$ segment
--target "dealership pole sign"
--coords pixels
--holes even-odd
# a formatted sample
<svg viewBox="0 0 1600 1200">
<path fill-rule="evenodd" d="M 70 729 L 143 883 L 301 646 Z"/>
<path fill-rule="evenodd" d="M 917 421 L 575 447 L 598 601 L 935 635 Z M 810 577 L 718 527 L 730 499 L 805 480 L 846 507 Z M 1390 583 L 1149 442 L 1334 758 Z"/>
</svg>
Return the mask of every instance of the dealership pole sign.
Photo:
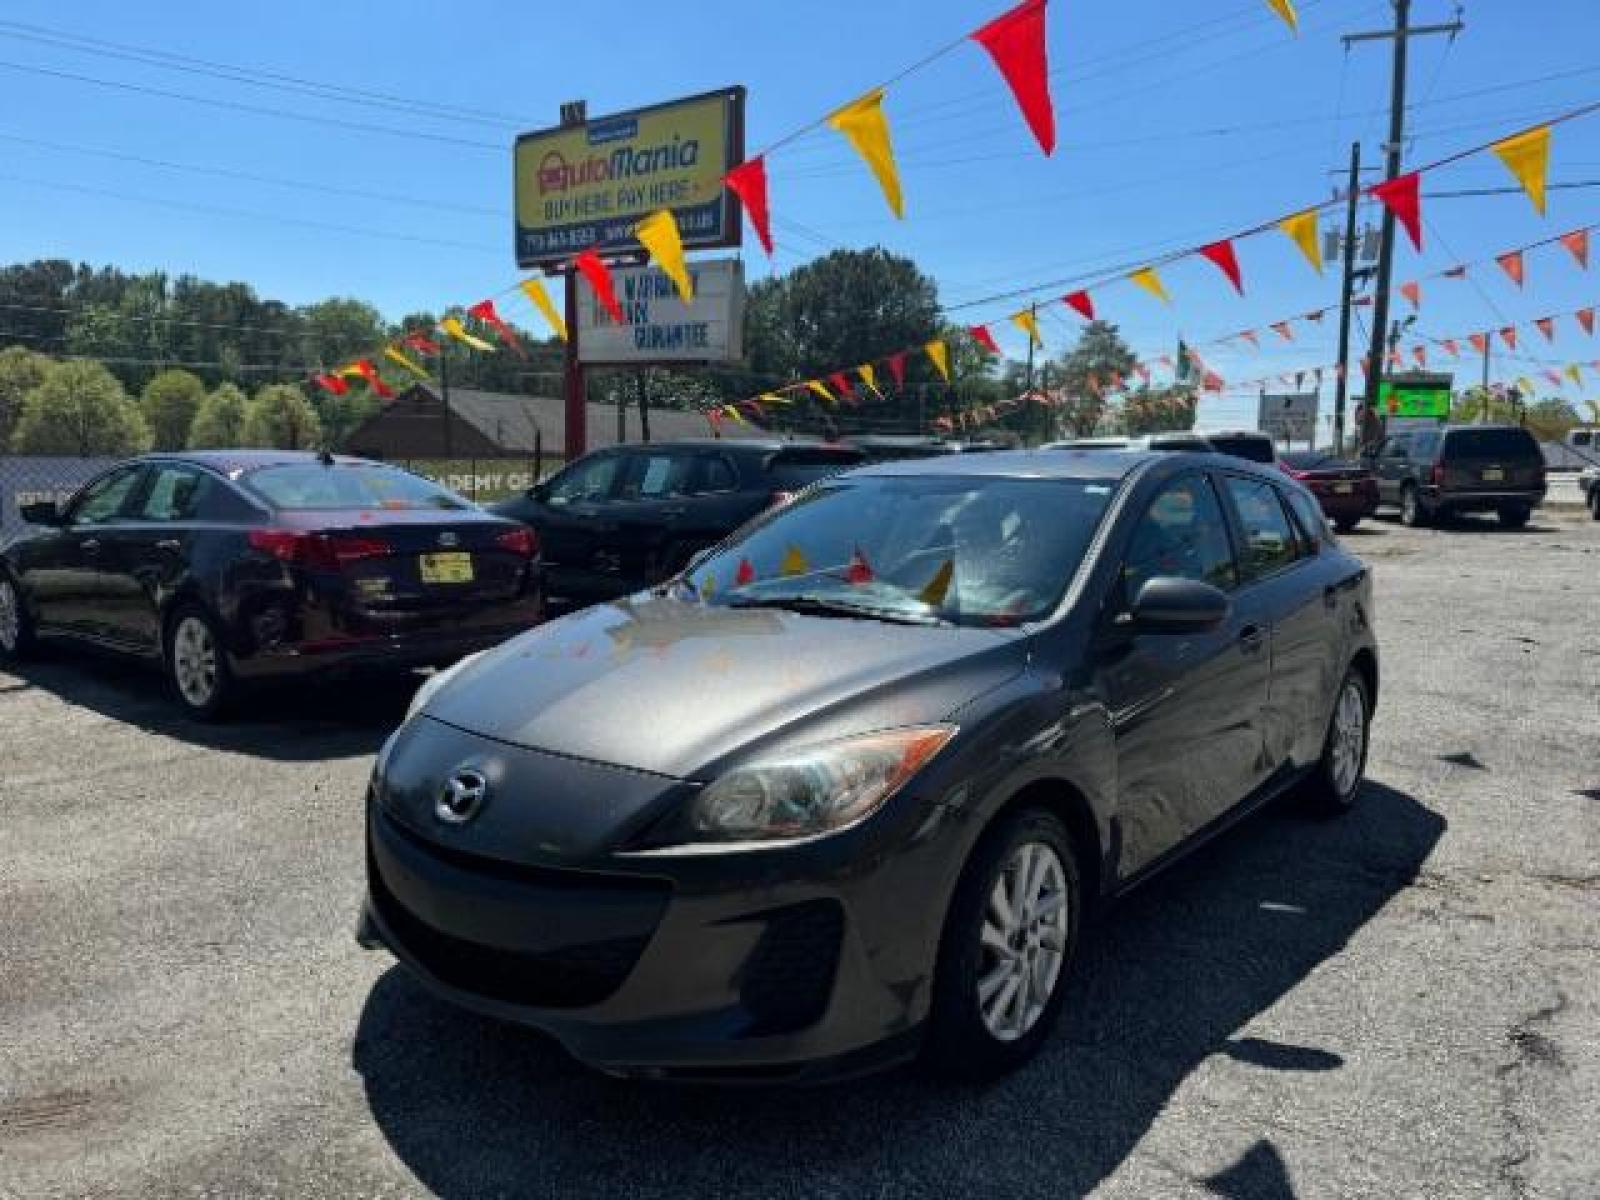
<svg viewBox="0 0 1600 1200">
<path fill-rule="evenodd" d="M 1308 440 L 1313 437 L 1319 406 L 1319 396 L 1317 392 L 1286 394 L 1260 394 L 1258 408 L 1258 428 L 1278 440 Z"/>
<path fill-rule="evenodd" d="M 514 149 L 515 247 L 519 267 L 554 266 L 591 247 L 632 247 L 639 219 L 664 208 L 673 211 L 685 249 L 736 247 L 741 240 L 741 216 L 736 195 L 722 183 L 727 172 L 743 160 L 744 88 L 733 88 L 519 136 Z"/>
</svg>

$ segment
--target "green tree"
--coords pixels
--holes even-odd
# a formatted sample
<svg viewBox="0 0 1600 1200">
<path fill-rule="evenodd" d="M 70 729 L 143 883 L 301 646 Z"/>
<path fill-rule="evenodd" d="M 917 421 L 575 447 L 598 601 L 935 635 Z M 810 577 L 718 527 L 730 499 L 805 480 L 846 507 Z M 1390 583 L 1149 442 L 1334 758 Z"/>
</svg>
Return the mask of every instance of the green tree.
<svg viewBox="0 0 1600 1200">
<path fill-rule="evenodd" d="M 274 384 L 262 387 L 246 407 L 240 441 L 246 446 L 258 448 L 303 449 L 317 448 L 322 438 L 322 429 L 316 413 L 296 386 Z"/>
<path fill-rule="evenodd" d="M 204 383 L 197 377 L 184 369 L 168 369 L 154 376 L 145 386 L 140 398 L 140 407 L 154 439 L 154 448 L 158 450 L 177 450 L 185 447 L 197 412 L 206 396 Z"/>
<path fill-rule="evenodd" d="M 1478 386 L 1466 390 L 1453 401 L 1451 419 L 1460 422 L 1486 421 L 1522 425 L 1540 441 L 1561 441 L 1568 431 L 1582 423 L 1581 416 L 1571 403 L 1558 397 L 1538 398 L 1518 395 L 1514 398 L 1505 391 L 1486 391 Z"/>
<path fill-rule="evenodd" d="M 1095 432 L 1105 413 L 1105 391 L 1117 375 L 1127 380 L 1132 374 L 1136 359 L 1114 324 L 1097 319 L 1085 326 L 1076 344 L 1060 359 L 1059 368 L 1066 403 L 1060 415 L 1073 436 L 1089 436 Z"/>
<path fill-rule="evenodd" d="M 0 352 L 0 450 L 8 445 L 26 395 L 41 384 L 53 364 L 49 358 L 20 346 L 11 346 Z"/>
<path fill-rule="evenodd" d="M 203 400 L 195 414 L 187 439 L 187 447 L 193 449 L 217 449 L 241 446 L 247 400 L 243 392 L 234 384 L 225 383 L 218 386 Z"/>
<path fill-rule="evenodd" d="M 118 380 L 98 363 L 69 360 L 52 366 L 41 383 L 27 394 L 12 439 L 13 449 L 20 454 L 51 455 L 124 455 L 142 452 L 150 447 L 151 435 L 137 404 L 127 396 Z"/>
</svg>

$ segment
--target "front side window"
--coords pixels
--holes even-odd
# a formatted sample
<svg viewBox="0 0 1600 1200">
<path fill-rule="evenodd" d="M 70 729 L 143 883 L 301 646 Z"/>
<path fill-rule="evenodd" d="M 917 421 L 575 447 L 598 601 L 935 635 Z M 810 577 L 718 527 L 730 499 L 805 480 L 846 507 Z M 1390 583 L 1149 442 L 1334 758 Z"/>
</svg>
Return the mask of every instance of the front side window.
<svg viewBox="0 0 1600 1200">
<path fill-rule="evenodd" d="M 139 477 L 140 471 L 138 467 L 128 467 L 104 476 L 90 484 L 75 501 L 70 518 L 71 524 L 100 524 L 116 519 L 120 514 Z"/>
<path fill-rule="evenodd" d="M 151 481 L 139 510 L 138 520 L 162 522 L 193 520 L 196 515 L 205 481 L 198 471 L 190 467 L 175 465 L 163 465 L 153 469 Z"/>
<path fill-rule="evenodd" d="M 1237 579 L 1224 514 L 1212 486 L 1201 476 L 1188 476 L 1166 486 L 1153 500 L 1135 528 L 1124 561 L 1122 576 L 1125 601 L 1131 601 L 1148 580 L 1158 577 L 1180 577 L 1202 581 L 1224 589 L 1235 586 Z"/>
<path fill-rule="evenodd" d="M 1043 618 L 1060 601 L 1078 569 L 1113 494 L 1114 485 L 1096 481 L 935 476 L 870 476 L 825 482 L 769 516 L 694 570 L 686 581 L 707 604 L 773 608 L 916 623 L 1008 625 Z"/>
<path fill-rule="evenodd" d="M 547 485 L 544 502 L 557 507 L 579 502 L 590 502 L 609 498 L 616 484 L 622 457 L 616 454 L 595 456 L 578 462 L 562 472 Z"/>
<path fill-rule="evenodd" d="M 366 464 L 338 464 L 307 463 L 264 467 L 244 476 L 243 485 L 279 510 L 463 510 L 471 507 L 469 502 L 430 480 L 395 468 Z"/>
<path fill-rule="evenodd" d="M 1300 556 L 1298 544 L 1286 513 L 1275 488 L 1266 482 L 1229 475 L 1225 483 L 1241 523 L 1244 543 L 1241 566 L 1245 580 L 1261 579 L 1288 565 Z"/>
</svg>

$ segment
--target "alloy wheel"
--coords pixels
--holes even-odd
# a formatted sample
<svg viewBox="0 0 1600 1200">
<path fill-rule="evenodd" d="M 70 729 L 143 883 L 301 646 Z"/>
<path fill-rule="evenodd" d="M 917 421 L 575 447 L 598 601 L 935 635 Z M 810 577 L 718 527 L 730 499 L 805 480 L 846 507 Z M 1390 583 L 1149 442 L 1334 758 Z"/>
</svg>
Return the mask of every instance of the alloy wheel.
<svg viewBox="0 0 1600 1200">
<path fill-rule="evenodd" d="M 20 601 L 14 586 L 9 579 L 0 578 L 0 649 L 9 653 L 16 650 L 21 636 L 21 624 Z"/>
<path fill-rule="evenodd" d="M 180 620 L 174 632 L 172 658 L 174 679 L 184 700 L 195 708 L 203 708 L 213 700 L 218 684 L 218 654 L 214 639 L 206 623 L 196 616 L 186 616 Z"/>
<path fill-rule="evenodd" d="M 1365 707 L 1360 685 L 1354 678 L 1346 680 L 1340 694 L 1335 713 L 1331 754 L 1332 780 L 1336 795 L 1342 799 L 1348 797 L 1355 789 L 1361 772 L 1366 732 Z"/>
<path fill-rule="evenodd" d="M 997 1040 L 1008 1042 L 1021 1038 L 1038 1023 L 1058 985 L 1065 959 L 1070 919 L 1066 874 L 1056 849 L 1041 841 L 1026 841 L 1015 848 L 992 885 L 980 933 L 981 949 L 977 988 L 978 1008 L 986 1030 Z"/>
</svg>

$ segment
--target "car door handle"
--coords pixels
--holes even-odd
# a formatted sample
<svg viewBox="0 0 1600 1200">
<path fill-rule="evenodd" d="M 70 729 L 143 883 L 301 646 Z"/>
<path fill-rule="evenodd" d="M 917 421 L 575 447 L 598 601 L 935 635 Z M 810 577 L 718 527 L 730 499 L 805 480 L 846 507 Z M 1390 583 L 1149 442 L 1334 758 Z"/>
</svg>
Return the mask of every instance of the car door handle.
<svg viewBox="0 0 1600 1200">
<path fill-rule="evenodd" d="M 683 506 L 670 506 L 660 510 L 662 516 L 667 517 L 680 517 L 686 514 L 687 508 Z"/>
<path fill-rule="evenodd" d="M 176 552 L 182 550 L 182 544 L 181 540 L 174 538 L 160 539 L 154 543 L 155 549 L 163 551 Z"/>
<path fill-rule="evenodd" d="M 1259 625 L 1251 624 L 1241 629 L 1238 635 L 1238 643 L 1244 652 L 1251 653 L 1259 649 L 1265 641 L 1266 630 Z"/>
<path fill-rule="evenodd" d="M 79 542 L 79 548 L 85 552 L 93 554 L 98 552 L 101 547 L 101 543 L 98 539 L 92 538 L 88 538 Z"/>
</svg>

